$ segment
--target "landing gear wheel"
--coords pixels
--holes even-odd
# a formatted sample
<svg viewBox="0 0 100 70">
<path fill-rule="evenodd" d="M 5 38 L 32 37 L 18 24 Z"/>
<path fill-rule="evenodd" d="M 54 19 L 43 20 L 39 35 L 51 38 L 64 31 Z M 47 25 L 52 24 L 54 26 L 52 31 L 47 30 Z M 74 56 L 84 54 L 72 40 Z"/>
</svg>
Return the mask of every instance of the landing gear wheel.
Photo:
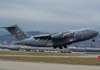
<svg viewBox="0 0 100 70">
<path fill-rule="evenodd" d="M 64 45 L 64 48 L 67 48 L 67 45 Z"/>
<path fill-rule="evenodd" d="M 58 48 L 56 47 L 58 46 L 54 46 L 54 49 Z"/>
<path fill-rule="evenodd" d="M 58 47 L 61 49 L 63 49 L 63 47 L 61 46 Z"/>
</svg>

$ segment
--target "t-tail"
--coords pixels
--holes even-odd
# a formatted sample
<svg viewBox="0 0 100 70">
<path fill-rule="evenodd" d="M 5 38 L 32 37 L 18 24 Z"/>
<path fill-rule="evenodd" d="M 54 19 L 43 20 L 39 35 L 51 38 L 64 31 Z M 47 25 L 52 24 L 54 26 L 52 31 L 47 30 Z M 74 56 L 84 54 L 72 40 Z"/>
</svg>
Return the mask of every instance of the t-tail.
<svg viewBox="0 0 100 70">
<path fill-rule="evenodd" d="M 1 27 L 4 28 L 7 30 L 9 31 L 7 32 L 10 32 L 13 36 L 19 40 L 22 40 L 30 37 L 24 32 L 16 25 L 12 25 L 14 26 L 6 27 Z"/>
</svg>

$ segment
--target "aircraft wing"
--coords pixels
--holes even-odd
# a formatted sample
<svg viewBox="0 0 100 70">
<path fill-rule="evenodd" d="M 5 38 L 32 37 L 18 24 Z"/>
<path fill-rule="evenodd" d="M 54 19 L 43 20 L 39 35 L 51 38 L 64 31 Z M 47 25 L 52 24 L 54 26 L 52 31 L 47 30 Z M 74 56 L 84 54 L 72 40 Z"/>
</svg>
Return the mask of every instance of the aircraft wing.
<svg viewBox="0 0 100 70">
<path fill-rule="evenodd" d="M 51 35 L 49 34 L 46 34 L 42 35 L 37 35 L 33 37 L 36 39 L 45 39 L 43 40 L 47 39 L 51 39 Z"/>
<path fill-rule="evenodd" d="M 48 34 L 42 35 L 34 36 L 35 39 L 45 39 L 43 40 L 48 39 L 58 39 L 69 38 L 73 37 L 73 33 L 65 32 L 67 33 L 60 33 Z"/>
</svg>

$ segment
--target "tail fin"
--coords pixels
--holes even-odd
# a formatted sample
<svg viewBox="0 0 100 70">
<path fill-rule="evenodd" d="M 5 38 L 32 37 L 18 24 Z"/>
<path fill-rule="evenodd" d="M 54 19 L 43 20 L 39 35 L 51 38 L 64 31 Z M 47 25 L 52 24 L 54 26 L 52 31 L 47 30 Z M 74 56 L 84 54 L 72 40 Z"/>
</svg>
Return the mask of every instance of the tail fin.
<svg viewBox="0 0 100 70">
<path fill-rule="evenodd" d="M 17 25 L 12 25 L 14 26 L 6 27 L 1 27 L 4 28 L 7 30 L 9 31 L 7 32 L 10 32 L 13 36 L 19 40 L 22 40 L 30 37 L 20 29 Z"/>
</svg>

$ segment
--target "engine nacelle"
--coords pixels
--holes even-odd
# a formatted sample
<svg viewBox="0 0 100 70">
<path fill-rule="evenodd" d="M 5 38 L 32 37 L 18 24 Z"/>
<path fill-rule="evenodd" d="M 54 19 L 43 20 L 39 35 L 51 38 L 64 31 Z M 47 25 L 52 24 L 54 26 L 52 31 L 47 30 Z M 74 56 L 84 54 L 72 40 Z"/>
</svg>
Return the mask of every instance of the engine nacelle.
<svg viewBox="0 0 100 70">
<path fill-rule="evenodd" d="M 74 35 L 74 33 L 70 33 L 66 32 L 67 33 L 63 33 L 63 38 L 66 38 L 64 37 L 68 38 L 72 38 Z"/>
<path fill-rule="evenodd" d="M 69 38 L 73 37 L 73 33 L 66 32 L 64 33 L 59 33 L 51 35 L 51 38 L 57 39 L 62 38 Z"/>
<path fill-rule="evenodd" d="M 51 39 L 52 38 L 56 39 L 63 38 L 63 34 L 62 33 L 59 33 L 51 35 Z"/>
<path fill-rule="evenodd" d="M 57 39 L 58 38 L 69 38 L 73 37 L 73 35 L 74 33 L 65 32 L 63 33 L 59 33 L 51 35 L 51 38 Z"/>
</svg>

